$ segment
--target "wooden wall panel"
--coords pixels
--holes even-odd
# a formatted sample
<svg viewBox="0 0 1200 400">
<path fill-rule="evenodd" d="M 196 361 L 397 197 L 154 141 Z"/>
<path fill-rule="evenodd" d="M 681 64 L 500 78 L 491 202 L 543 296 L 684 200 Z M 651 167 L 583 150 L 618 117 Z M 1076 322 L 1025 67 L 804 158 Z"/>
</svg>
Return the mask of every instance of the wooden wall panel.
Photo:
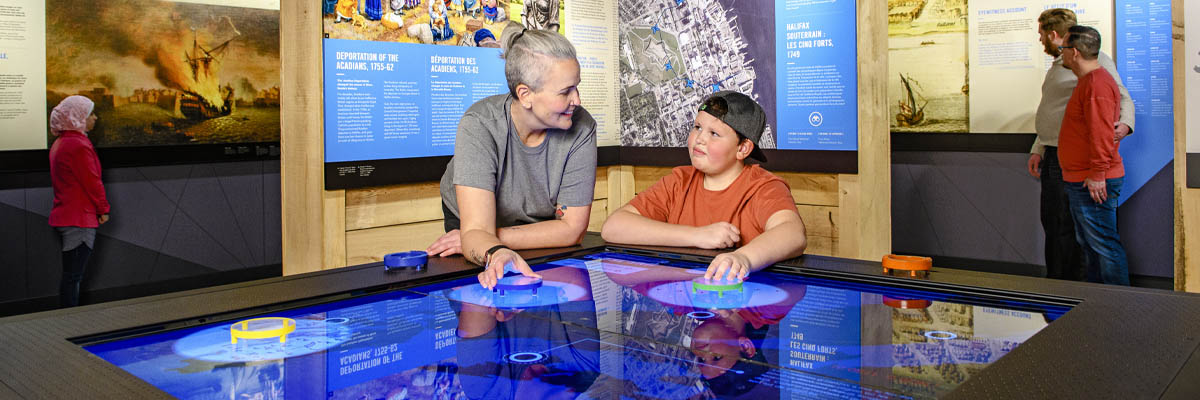
<svg viewBox="0 0 1200 400">
<path fill-rule="evenodd" d="M 776 173 L 786 181 L 791 189 L 794 200 L 797 204 L 835 206 L 839 206 L 838 183 L 837 175 L 832 174 L 795 173 Z"/>
<path fill-rule="evenodd" d="M 839 175 L 839 216 L 840 221 L 837 225 L 839 234 L 843 234 L 839 239 L 836 256 L 848 258 L 860 258 L 859 249 L 861 238 L 856 235 L 860 230 L 859 224 L 860 212 L 858 198 L 860 194 L 859 187 L 859 177 L 855 175 L 848 175 Z"/>
<path fill-rule="evenodd" d="M 805 204 L 798 204 L 797 209 L 805 225 L 807 236 L 819 236 L 833 238 L 838 237 L 837 232 L 837 223 L 839 216 L 839 211 L 837 207 L 803 205 Z"/>
<path fill-rule="evenodd" d="M 634 195 L 643 191 L 659 181 L 664 176 L 670 174 L 672 167 L 639 166 L 633 167 L 634 187 Z M 633 196 L 629 196 L 631 201 Z"/>
<path fill-rule="evenodd" d="M 607 211 L 609 215 L 630 201 L 634 195 L 634 167 L 630 166 L 613 166 L 608 168 L 608 184 Z"/>
<path fill-rule="evenodd" d="M 597 167 L 594 194 L 593 198 L 597 200 L 602 199 L 607 199 L 609 196 L 609 176 L 608 169 L 611 167 Z"/>
<path fill-rule="evenodd" d="M 347 251 L 347 265 L 355 265 L 382 261 L 384 255 L 396 252 L 416 250 L 423 250 L 431 243 L 444 233 L 442 220 L 366 229 L 346 232 L 345 236 Z"/>
<path fill-rule="evenodd" d="M 596 232 L 600 231 L 608 215 L 607 205 L 608 205 L 607 199 L 598 199 L 593 201 L 589 223 L 588 230 Z"/>
<path fill-rule="evenodd" d="M 807 254 L 826 256 L 836 256 L 838 243 L 837 239 L 828 237 L 816 236 L 807 236 L 807 246 L 805 252 Z"/>
<path fill-rule="evenodd" d="M 346 196 L 346 230 L 355 230 L 437 220 L 443 219 L 441 201 L 438 182 L 425 182 L 377 188 L 348 190 Z"/>
</svg>

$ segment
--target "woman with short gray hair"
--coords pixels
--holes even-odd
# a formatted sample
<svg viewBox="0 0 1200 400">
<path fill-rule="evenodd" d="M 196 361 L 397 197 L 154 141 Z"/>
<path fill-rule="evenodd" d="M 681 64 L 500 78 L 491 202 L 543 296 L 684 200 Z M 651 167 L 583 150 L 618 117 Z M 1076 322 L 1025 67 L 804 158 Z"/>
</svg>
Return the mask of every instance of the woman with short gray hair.
<svg viewBox="0 0 1200 400">
<path fill-rule="evenodd" d="M 595 181 L 597 152 L 595 120 L 581 107 L 579 94 L 580 70 L 574 47 L 566 38 L 553 31 L 525 29 L 521 24 L 510 21 L 504 29 L 501 40 L 509 93 L 484 98 L 471 106 L 462 117 L 458 128 L 454 155 L 443 176 L 440 189 L 447 232 L 426 249 L 432 255 L 446 256 L 461 253 L 470 261 L 485 267 L 478 280 L 484 287 L 491 288 L 508 270 L 539 278 L 514 250 L 571 246 L 580 243 L 588 225 Z"/>
</svg>

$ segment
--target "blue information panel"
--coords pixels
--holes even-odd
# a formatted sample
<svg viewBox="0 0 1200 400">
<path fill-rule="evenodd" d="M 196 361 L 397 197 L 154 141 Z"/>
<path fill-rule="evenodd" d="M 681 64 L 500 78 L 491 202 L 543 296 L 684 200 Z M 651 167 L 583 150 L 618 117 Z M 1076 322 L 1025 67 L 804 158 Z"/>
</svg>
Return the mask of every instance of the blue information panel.
<svg viewBox="0 0 1200 400">
<path fill-rule="evenodd" d="M 777 103 L 778 148 L 793 150 L 857 150 L 858 134 L 856 7 L 855 1 L 845 0 L 816 1 L 808 0 L 776 0 Z"/>
<path fill-rule="evenodd" d="M 467 108 L 479 99 L 508 91 L 502 61 L 499 57 L 499 49 L 458 46 L 444 46 L 338 39 L 324 39 L 324 86 L 325 162 L 336 162 L 452 155 L 458 122 Z"/>
<path fill-rule="evenodd" d="M 1120 149 L 1126 172 L 1123 193 L 1118 203 L 1122 204 L 1165 167 L 1174 158 L 1173 72 L 1172 49 L 1171 4 L 1170 0 L 1118 0 L 1115 5 L 1116 27 L 1116 59 L 1119 73 L 1135 105 L 1136 133 L 1120 141 Z"/>
</svg>

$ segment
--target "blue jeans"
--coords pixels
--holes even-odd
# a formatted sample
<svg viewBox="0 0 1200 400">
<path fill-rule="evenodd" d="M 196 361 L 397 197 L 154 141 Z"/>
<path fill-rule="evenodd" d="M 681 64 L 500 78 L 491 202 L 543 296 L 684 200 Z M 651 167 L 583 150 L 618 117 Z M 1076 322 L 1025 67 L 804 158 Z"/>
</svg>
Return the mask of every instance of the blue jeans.
<svg viewBox="0 0 1200 400">
<path fill-rule="evenodd" d="M 1094 282 L 1102 282 L 1106 284 L 1129 285 L 1128 260 L 1117 230 L 1117 203 L 1124 180 L 1122 176 L 1121 178 L 1106 179 L 1107 200 L 1102 203 L 1095 203 L 1083 182 L 1065 182 L 1065 188 L 1070 205 L 1070 210 L 1074 220 L 1076 239 L 1082 247 L 1087 267 L 1088 280 Z"/>
</svg>

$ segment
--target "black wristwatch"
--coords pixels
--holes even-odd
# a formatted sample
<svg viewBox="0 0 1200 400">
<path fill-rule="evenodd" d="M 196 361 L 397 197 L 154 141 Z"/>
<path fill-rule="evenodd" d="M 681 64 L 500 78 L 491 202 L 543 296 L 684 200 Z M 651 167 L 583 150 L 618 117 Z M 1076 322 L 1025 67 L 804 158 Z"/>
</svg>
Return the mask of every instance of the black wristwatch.
<svg viewBox="0 0 1200 400">
<path fill-rule="evenodd" d="M 508 247 L 502 244 L 498 244 L 488 249 L 485 254 L 485 262 L 489 262 L 490 261 L 490 257 L 497 251 L 501 249 L 509 249 Z"/>
</svg>

